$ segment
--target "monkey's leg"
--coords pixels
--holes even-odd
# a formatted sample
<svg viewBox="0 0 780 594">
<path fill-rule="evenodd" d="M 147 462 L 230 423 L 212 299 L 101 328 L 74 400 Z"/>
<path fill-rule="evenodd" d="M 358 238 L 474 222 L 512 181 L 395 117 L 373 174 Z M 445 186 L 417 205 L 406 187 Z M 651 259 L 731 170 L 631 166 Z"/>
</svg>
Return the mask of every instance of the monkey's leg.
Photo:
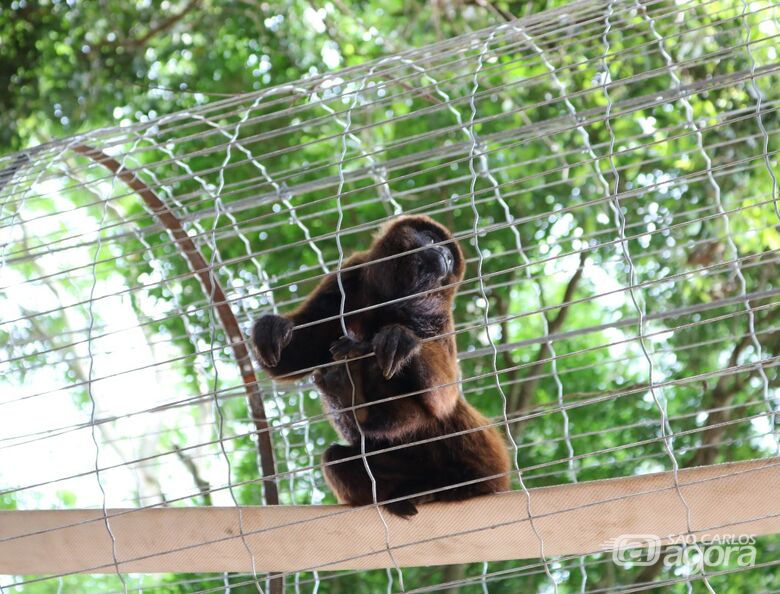
<svg viewBox="0 0 780 594">
<path fill-rule="evenodd" d="M 323 469 L 326 480 L 340 501 L 353 506 L 371 505 L 374 501 L 372 477 L 376 483 L 376 501 L 381 502 L 408 494 L 408 490 L 404 488 L 409 472 L 408 462 L 391 452 L 367 456 L 366 461 L 371 471 L 371 476 L 367 473 L 365 463 L 361 455 L 360 445 L 348 445 L 332 444 L 323 454 Z M 413 501 L 409 499 L 384 504 L 385 508 L 393 514 L 403 517 L 407 517 L 417 514 L 417 509 Z"/>
<path fill-rule="evenodd" d="M 437 465 L 437 470 L 430 473 L 430 480 L 436 484 L 435 499 L 441 501 L 459 501 L 491 493 L 507 490 L 509 486 L 509 460 L 506 455 L 504 443 L 491 427 L 463 435 L 450 436 L 431 445 L 437 449 L 435 457 L 442 462 Z M 469 422 L 455 423 L 447 429 L 453 431 L 480 427 L 469 418 Z"/>
<path fill-rule="evenodd" d="M 355 407 L 351 418 L 362 424 L 366 420 L 368 412 L 366 408 L 362 406 L 366 401 L 363 379 L 364 360 L 347 362 L 343 368 L 344 372 L 339 391 L 342 401 L 342 407 Z M 371 351 L 371 344 L 356 340 L 351 334 L 342 337 L 331 345 L 330 350 L 334 360 L 350 359 L 362 356 Z"/>
<path fill-rule="evenodd" d="M 476 497 L 493 493 L 499 490 L 493 487 L 495 480 L 487 479 L 480 480 L 480 476 L 470 480 L 477 480 L 479 481 L 470 484 L 452 488 L 445 488 L 448 484 L 457 484 L 462 481 L 460 477 L 453 477 L 451 481 L 446 481 L 435 493 L 431 494 L 431 500 L 453 502 L 462 501 Z"/>
</svg>

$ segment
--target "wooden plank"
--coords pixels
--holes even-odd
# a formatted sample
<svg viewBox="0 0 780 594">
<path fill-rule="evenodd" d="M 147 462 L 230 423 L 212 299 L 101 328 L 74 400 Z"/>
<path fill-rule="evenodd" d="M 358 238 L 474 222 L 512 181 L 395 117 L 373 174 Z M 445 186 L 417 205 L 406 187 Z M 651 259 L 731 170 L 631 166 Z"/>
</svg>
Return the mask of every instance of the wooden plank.
<svg viewBox="0 0 780 594">
<path fill-rule="evenodd" d="M 686 533 L 686 510 L 675 488 L 671 472 L 531 490 L 531 506 L 535 528 L 544 540 L 545 555 L 583 554 L 603 549 L 604 543 L 623 534 L 677 535 Z M 339 506 L 281 506 L 277 507 L 245 507 L 241 510 L 246 543 L 254 555 L 257 571 L 295 571 L 309 569 L 367 569 L 393 566 L 385 547 L 384 529 L 375 508 L 351 509 Z M 527 520 L 527 498 L 522 492 L 508 492 L 454 504 L 422 505 L 419 515 L 408 521 L 385 514 L 394 555 L 400 566 L 429 565 L 539 557 L 539 542 Z M 155 508 L 138 510 L 109 509 L 110 525 L 116 539 L 116 555 L 122 572 L 250 572 L 251 560 L 240 537 L 237 508 Z M 114 571 L 111 543 L 100 510 L 0 511 L 0 573 L 13 574 L 105 573 Z M 681 470 L 679 474 L 680 490 L 691 512 L 692 530 L 710 536 L 739 534 L 762 535 L 780 533 L 780 511 L 776 502 L 780 486 L 780 458 L 769 459 Z"/>
</svg>

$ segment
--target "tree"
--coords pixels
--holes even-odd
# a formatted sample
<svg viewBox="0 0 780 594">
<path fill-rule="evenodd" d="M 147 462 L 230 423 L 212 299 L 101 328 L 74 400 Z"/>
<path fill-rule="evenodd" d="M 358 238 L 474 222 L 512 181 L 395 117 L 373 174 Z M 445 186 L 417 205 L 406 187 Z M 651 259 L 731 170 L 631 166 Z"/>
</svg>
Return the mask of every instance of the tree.
<svg viewBox="0 0 780 594">
<path fill-rule="evenodd" d="M 0 350 L 10 415 L 19 425 L 6 441 L 19 452 L 72 434 L 89 435 L 93 415 L 109 497 L 126 488 L 134 505 L 258 504 L 263 496 L 253 421 L 229 336 L 211 305 L 217 292 L 195 274 L 180 247 L 186 236 L 213 272 L 244 331 L 259 312 L 291 309 L 344 254 L 364 247 L 373 228 L 396 210 L 428 212 L 460 234 L 470 267 L 455 306 L 464 395 L 498 423 L 506 413 L 528 488 L 673 468 L 663 442 L 670 434 L 680 467 L 773 455 L 771 408 L 778 387 L 777 264 L 776 111 L 770 19 L 760 10 L 741 21 L 741 6 L 620 3 L 605 35 L 605 7 L 578 14 L 579 28 L 503 29 L 492 38 L 350 74 L 339 70 L 506 21 L 512 15 L 540 13 L 544 3 L 430 2 L 216 2 L 212 0 L 64 2 L 16 0 L 0 16 L 0 78 L 0 153 L 32 149 L 1 163 L 0 220 L 10 239 L 2 248 Z M 311 384 L 283 387 L 261 377 L 258 382 L 272 426 L 280 501 L 288 504 L 335 503 L 317 467 L 319 454 L 336 435 L 323 417 Z M 447 583 L 451 592 L 548 592 L 551 581 L 536 561 L 404 569 L 407 589 Z M 621 568 L 603 556 L 551 561 L 561 592 L 612 589 L 675 576 L 663 568 Z M 52 485 L 34 488 L 16 476 L 0 486 L 0 507 L 101 505 L 92 475 L 65 488 L 66 468 L 47 468 Z M 324 592 L 385 592 L 395 573 L 297 574 L 287 587 Z M 198 592 L 231 584 L 231 592 L 257 592 L 251 576 L 167 575 L 145 583 L 165 592 Z M 773 579 L 757 571 L 712 578 L 715 590 L 764 591 Z M 67 576 L 63 586 L 80 591 L 122 590 L 116 576 Z M 143 193 L 145 187 L 166 204 L 185 229 L 178 246 Z M 116 126 L 56 155 L 37 145 L 61 136 Z M 64 420 L 44 419 L 45 436 L 28 426 L 30 417 L 50 409 Z M 22 585 L 23 592 L 57 592 L 56 579 Z M 776 558 L 777 538 L 765 538 L 759 547 L 764 561 Z M 307 84 L 323 73 L 335 76 L 313 96 Z M 298 81 L 265 99 L 242 95 Z M 89 146 L 112 156 L 115 180 Z M 150 128 L 143 125 L 181 110 L 190 111 Z M 127 376 L 144 388 L 128 392 Z"/>
</svg>

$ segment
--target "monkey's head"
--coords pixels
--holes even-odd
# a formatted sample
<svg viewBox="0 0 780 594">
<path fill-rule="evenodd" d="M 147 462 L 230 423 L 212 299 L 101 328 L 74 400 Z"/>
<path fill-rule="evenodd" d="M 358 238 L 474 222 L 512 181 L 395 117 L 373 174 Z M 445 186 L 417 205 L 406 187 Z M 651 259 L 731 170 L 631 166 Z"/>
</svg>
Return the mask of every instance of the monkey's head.
<svg viewBox="0 0 780 594">
<path fill-rule="evenodd" d="M 434 294 L 450 299 L 454 297 L 457 287 L 447 286 L 462 279 L 465 271 L 464 259 L 460 248 L 447 228 L 426 216 L 419 215 L 398 217 L 382 227 L 376 237 L 369 252 L 369 260 L 380 260 L 365 268 L 365 277 L 378 298 L 385 300 L 402 297 L 441 287 L 447 287 Z"/>
</svg>

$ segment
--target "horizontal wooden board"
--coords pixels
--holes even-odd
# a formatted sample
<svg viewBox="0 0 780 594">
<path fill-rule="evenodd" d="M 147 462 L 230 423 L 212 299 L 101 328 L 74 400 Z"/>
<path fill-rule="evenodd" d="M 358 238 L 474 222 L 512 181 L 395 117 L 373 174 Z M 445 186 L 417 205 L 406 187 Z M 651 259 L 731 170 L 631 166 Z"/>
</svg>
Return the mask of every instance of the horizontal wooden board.
<svg viewBox="0 0 780 594">
<path fill-rule="evenodd" d="M 458 503 L 424 505 L 411 521 L 384 514 L 393 556 L 401 567 L 540 557 L 540 535 L 546 555 L 584 554 L 608 548 L 613 539 L 625 534 L 679 535 L 687 533 L 686 504 L 690 513 L 691 529 L 702 536 L 780 533 L 780 510 L 776 493 L 780 492 L 780 458 L 680 470 L 678 476 L 679 494 L 671 472 L 536 489 L 530 491 L 530 502 L 523 492 L 502 493 Z M 257 571 L 298 571 L 310 569 L 361 569 L 391 567 L 382 521 L 376 508 L 351 509 L 340 506 L 283 506 L 230 508 L 108 509 L 108 522 L 116 540 L 115 550 L 120 572 L 251 572 L 253 555 Z M 111 542 L 101 510 L 0 511 L 0 574 L 106 573 L 115 571 Z M 534 522 L 528 522 L 529 506 Z"/>
</svg>

